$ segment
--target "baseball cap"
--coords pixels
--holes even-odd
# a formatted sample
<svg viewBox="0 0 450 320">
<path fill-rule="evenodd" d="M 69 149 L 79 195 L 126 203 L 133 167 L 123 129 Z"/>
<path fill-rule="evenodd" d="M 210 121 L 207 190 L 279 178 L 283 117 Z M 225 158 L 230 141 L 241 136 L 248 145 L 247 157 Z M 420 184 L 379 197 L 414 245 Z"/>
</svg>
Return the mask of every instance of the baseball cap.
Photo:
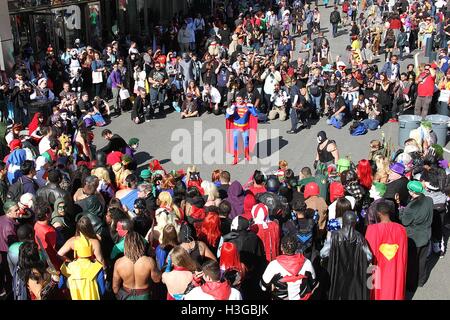
<svg viewBox="0 0 450 320">
<path fill-rule="evenodd" d="M 10 200 L 6 200 L 3 206 L 3 209 L 6 214 L 10 209 L 18 204 L 16 201 Z"/>
</svg>

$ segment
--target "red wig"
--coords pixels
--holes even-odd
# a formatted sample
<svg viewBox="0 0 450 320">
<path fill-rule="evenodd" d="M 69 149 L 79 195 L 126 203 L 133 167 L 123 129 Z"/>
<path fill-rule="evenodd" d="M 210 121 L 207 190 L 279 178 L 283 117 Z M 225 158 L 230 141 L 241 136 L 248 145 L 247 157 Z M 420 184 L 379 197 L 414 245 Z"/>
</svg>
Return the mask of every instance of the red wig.
<svg viewBox="0 0 450 320">
<path fill-rule="evenodd" d="M 220 176 L 222 171 L 223 170 L 217 169 L 212 172 L 211 180 L 213 183 L 218 181 L 220 180 Z"/>
<path fill-rule="evenodd" d="M 224 242 L 221 249 L 220 260 L 220 268 L 223 270 L 227 270 L 234 269 L 240 271 L 242 271 L 242 266 L 241 264 L 239 254 L 236 245 L 230 242 Z"/>
<path fill-rule="evenodd" d="M 216 248 L 218 244 L 218 241 L 221 235 L 220 226 L 220 218 L 218 214 L 213 212 L 209 212 L 205 217 L 205 218 L 201 224 L 199 235 L 200 240 L 205 242 L 211 247 Z"/>
<path fill-rule="evenodd" d="M 365 159 L 361 160 L 360 160 L 357 166 L 357 174 L 361 185 L 368 190 L 371 188 L 372 184 L 372 169 L 369 161 Z"/>
</svg>

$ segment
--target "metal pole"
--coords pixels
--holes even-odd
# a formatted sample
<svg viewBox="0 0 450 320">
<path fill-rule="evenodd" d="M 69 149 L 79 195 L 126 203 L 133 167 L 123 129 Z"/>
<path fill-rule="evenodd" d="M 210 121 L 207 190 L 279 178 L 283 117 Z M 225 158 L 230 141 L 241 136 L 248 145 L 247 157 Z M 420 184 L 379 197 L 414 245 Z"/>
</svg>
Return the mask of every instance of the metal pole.
<svg viewBox="0 0 450 320">
<path fill-rule="evenodd" d="M 211 0 L 211 15 L 214 15 L 214 0 Z"/>
</svg>

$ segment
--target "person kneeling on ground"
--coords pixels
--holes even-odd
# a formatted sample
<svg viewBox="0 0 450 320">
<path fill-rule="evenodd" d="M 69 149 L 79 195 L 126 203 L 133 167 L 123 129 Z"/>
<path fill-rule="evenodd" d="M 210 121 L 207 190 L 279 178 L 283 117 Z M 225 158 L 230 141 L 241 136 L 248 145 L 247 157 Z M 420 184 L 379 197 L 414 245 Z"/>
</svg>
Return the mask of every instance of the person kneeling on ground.
<svg viewBox="0 0 450 320">
<path fill-rule="evenodd" d="M 271 96 L 270 100 L 273 104 L 273 108 L 272 109 L 269 113 L 268 118 L 270 120 L 274 120 L 277 116 L 278 114 L 280 121 L 285 121 L 287 118 L 286 108 L 289 97 L 285 90 L 281 89 L 280 87 L 280 83 L 276 83 L 274 88 L 274 92 Z"/>
<path fill-rule="evenodd" d="M 327 125 L 332 125 L 340 129 L 343 125 L 343 120 L 345 116 L 345 111 L 346 107 L 344 99 L 340 96 L 337 96 L 336 91 L 331 91 L 333 92 L 330 92 L 329 96 L 326 101 L 326 112 L 330 114 L 330 116 L 327 120 Z"/>
<path fill-rule="evenodd" d="M 181 109 L 181 119 L 192 117 L 196 117 L 200 116 L 198 111 L 197 108 L 197 102 L 193 99 L 193 95 L 191 93 L 187 93 Z"/>
<path fill-rule="evenodd" d="M 376 130 L 380 126 L 382 118 L 382 111 L 381 106 L 378 102 L 378 98 L 375 94 L 369 98 L 369 102 L 366 108 L 367 117 L 368 118 L 362 121 L 366 127 L 367 128 L 371 130 Z"/>
</svg>

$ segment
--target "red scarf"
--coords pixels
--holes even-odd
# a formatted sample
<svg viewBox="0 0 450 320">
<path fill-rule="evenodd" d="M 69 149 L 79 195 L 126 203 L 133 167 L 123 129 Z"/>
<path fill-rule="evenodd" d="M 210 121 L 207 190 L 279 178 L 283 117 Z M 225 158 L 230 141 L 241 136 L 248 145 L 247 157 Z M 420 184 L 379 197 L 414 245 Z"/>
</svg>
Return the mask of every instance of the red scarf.
<svg viewBox="0 0 450 320">
<path fill-rule="evenodd" d="M 224 282 L 208 282 L 201 286 L 202 291 L 207 294 L 213 296 L 215 300 L 228 300 L 230 296 L 231 292 L 231 286 L 226 281 Z"/>
</svg>

